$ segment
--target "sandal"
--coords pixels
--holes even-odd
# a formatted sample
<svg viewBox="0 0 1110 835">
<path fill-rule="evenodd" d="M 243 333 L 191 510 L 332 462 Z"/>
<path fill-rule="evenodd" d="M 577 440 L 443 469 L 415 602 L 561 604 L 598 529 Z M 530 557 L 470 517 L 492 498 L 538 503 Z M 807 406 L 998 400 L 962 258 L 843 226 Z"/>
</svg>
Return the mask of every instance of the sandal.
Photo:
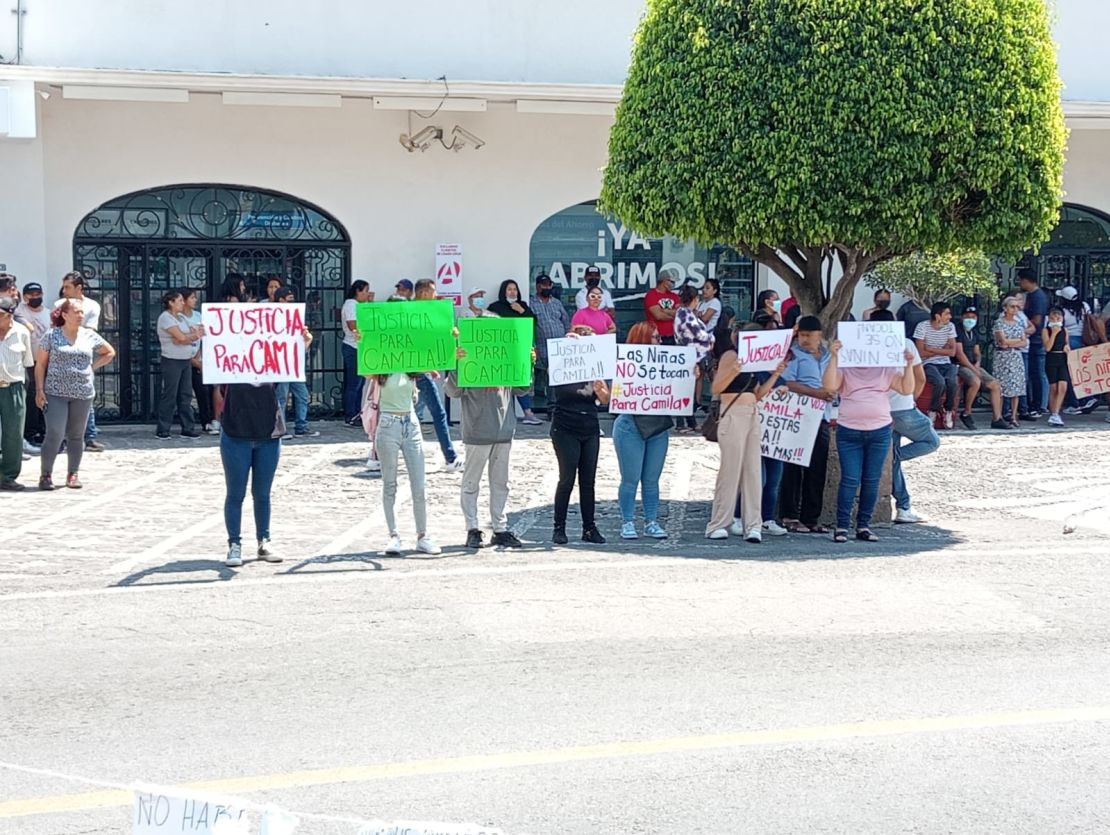
<svg viewBox="0 0 1110 835">
<path fill-rule="evenodd" d="M 804 534 L 813 532 L 813 529 L 798 520 L 784 520 L 784 527 L 791 533 L 799 533 Z"/>
<path fill-rule="evenodd" d="M 818 524 L 811 527 L 810 532 L 817 534 L 826 534 L 830 532 L 830 529 L 823 525 Z"/>
<path fill-rule="evenodd" d="M 843 529 L 837 529 L 834 534 L 833 541 L 837 543 L 846 543 L 848 540 L 848 534 L 847 530 Z"/>
<path fill-rule="evenodd" d="M 859 540 L 869 542 L 878 542 L 879 538 L 870 529 L 864 528 L 856 531 L 856 538 Z"/>
</svg>

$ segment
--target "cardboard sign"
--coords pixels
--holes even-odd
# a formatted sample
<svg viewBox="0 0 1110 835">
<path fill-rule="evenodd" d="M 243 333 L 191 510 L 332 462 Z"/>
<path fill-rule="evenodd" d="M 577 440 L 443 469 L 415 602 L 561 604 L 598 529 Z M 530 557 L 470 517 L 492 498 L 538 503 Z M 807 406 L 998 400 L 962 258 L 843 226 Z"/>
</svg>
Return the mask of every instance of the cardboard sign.
<svg viewBox="0 0 1110 835">
<path fill-rule="evenodd" d="M 773 370 L 786 358 L 793 341 L 793 332 L 789 330 L 776 330 L 772 331 L 741 331 L 737 333 L 737 355 L 743 366 L 743 371 L 748 373 Z"/>
<path fill-rule="evenodd" d="M 369 302 L 357 304 L 356 322 L 360 337 L 358 352 L 358 371 L 360 375 L 412 372 L 452 369 L 456 367 L 456 347 L 453 331 L 455 324 L 452 304 L 448 299 L 404 302 Z"/>
<path fill-rule="evenodd" d="M 611 391 L 609 410 L 613 414 L 676 415 L 689 413 L 694 396 L 695 382 L 696 352 L 694 346 L 628 345 L 617 345 L 617 356 Z"/>
<path fill-rule="evenodd" d="M 460 387 L 527 387 L 531 385 L 533 365 L 531 356 L 534 340 L 534 320 L 530 318 L 510 318 L 477 317 L 458 320 L 459 345 L 468 355 L 458 361 L 457 378 Z"/>
<path fill-rule="evenodd" d="M 547 339 L 549 363 L 549 383 L 553 386 L 612 379 L 615 373 L 616 359 L 616 337 L 612 334 L 587 337 Z"/>
<path fill-rule="evenodd" d="M 273 383 L 305 380 L 304 303 L 215 303 L 202 305 L 202 323 L 205 329 L 202 345 L 203 382 L 209 385 L 231 383 Z"/>
<path fill-rule="evenodd" d="M 1071 378 L 1076 395 L 1086 397 L 1102 394 L 1110 392 L 1110 342 L 1099 345 L 1072 350 L 1068 354 L 1068 365 Z"/>
<path fill-rule="evenodd" d="M 144 787 L 136 790 L 132 818 L 132 835 L 248 835 L 251 831 L 249 814 L 245 810 L 235 807 L 233 799 L 219 799 L 198 794 L 183 793 L 177 790 Z"/>
<path fill-rule="evenodd" d="M 805 467 L 809 466 L 818 431 L 826 411 L 827 403 L 823 400 L 793 393 L 783 389 L 776 389 L 760 401 L 759 412 L 761 439 L 761 456 Z"/>
<path fill-rule="evenodd" d="M 838 324 L 838 338 L 842 344 L 838 363 L 840 368 L 850 368 L 861 367 L 870 368 L 887 367 L 904 368 L 906 364 L 905 353 L 905 328 L 902 322 L 842 322 Z"/>
<path fill-rule="evenodd" d="M 457 244 L 441 244 L 436 245 L 435 258 L 435 278 L 438 292 L 441 296 L 450 300 L 456 308 L 462 306 L 463 302 L 462 267 L 462 246 Z"/>
</svg>

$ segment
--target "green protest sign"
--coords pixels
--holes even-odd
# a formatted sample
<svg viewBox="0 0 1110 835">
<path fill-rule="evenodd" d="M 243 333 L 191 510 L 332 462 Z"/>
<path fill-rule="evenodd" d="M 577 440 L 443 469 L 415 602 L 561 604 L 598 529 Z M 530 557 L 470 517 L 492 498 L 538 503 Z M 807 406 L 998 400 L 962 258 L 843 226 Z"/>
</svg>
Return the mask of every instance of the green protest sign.
<svg viewBox="0 0 1110 835">
<path fill-rule="evenodd" d="M 359 375 L 427 371 L 453 369 L 456 364 L 456 348 L 453 332 L 454 324 L 453 305 L 450 300 L 424 300 L 403 302 L 369 302 L 357 304 L 356 323 L 360 336 L 358 352 L 358 371 Z"/>
<path fill-rule="evenodd" d="M 458 361 L 457 379 L 460 387 L 527 387 L 531 385 L 533 364 L 531 355 L 534 335 L 534 320 L 530 318 L 503 318 L 481 317 L 460 319 L 458 323 L 459 333 L 459 347 L 465 349 L 467 356 Z"/>
</svg>

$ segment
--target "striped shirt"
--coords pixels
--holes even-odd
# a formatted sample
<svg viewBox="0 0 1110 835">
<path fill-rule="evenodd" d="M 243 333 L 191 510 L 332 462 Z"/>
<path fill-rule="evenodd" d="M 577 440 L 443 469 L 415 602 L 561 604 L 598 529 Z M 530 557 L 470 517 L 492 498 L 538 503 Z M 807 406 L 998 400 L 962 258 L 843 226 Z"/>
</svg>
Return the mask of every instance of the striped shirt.
<svg viewBox="0 0 1110 835">
<path fill-rule="evenodd" d="M 934 350 L 944 349 L 950 339 L 956 339 L 956 332 L 955 327 L 951 322 L 940 328 L 934 328 L 930 320 L 918 324 L 914 333 L 914 339 L 922 341 L 927 348 Z M 923 365 L 949 365 L 953 360 L 950 356 L 932 356 L 923 359 Z"/>
</svg>

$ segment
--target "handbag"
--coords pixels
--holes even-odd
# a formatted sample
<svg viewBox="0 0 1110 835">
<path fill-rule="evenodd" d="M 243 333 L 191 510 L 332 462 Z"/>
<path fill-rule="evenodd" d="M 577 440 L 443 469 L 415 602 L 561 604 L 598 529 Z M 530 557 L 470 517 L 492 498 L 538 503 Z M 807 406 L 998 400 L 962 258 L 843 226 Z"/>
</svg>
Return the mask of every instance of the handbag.
<svg viewBox="0 0 1110 835">
<path fill-rule="evenodd" d="M 708 413 L 701 430 L 703 436 L 706 440 L 714 443 L 718 443 L 718 430 L 719 422 L 739 399 L 739 397 L 735 397 L 728 405 L 723 412 L 720 411 L 720 400 L 714 400 L 709 407 Z"/>
<path fill-rule="evenodd" d="M 633 415 L 634 422 L 642 438 L 646 441 L 668 431 L 673 425 L 673 418 L 663 415 Z"/>
<path fill-rule="evenodd" d="M 1101 318 L 1091 313 L 1087 313 L 1084 317 L 1082 327 L 1082 345 L 1085 347 L 1091 347 L 1107 342 L 1106 324 Z"/>
</svg>

